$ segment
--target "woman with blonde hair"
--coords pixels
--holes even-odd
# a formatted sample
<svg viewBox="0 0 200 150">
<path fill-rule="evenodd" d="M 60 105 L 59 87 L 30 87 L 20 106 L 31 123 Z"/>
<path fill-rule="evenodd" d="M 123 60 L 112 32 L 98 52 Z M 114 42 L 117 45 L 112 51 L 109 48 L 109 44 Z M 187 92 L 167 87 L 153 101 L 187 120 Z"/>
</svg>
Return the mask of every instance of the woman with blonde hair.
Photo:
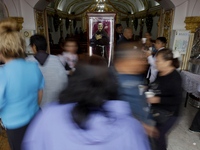
<svg viewBox="0 0 200 150">
<path fill-rule="evenodd" d="M 6 129 L 9 144 L 12 150 L 21 150 L 21 143 L 25 132 L 28 125 L 39 109 L 38 105 L 42 98 L 42 90 L 44 87 L 44 79 L 40 70 L 38 67 L 37 63 L 27 62 L 24 60 L 25 56 L 25 41 L 18 29 L 17 23 L 13 20 L 6 19 L 0 22 L 0 59 L 6 64 L 0 68 L 0 114 L 3 124 Z"/>
</svg>

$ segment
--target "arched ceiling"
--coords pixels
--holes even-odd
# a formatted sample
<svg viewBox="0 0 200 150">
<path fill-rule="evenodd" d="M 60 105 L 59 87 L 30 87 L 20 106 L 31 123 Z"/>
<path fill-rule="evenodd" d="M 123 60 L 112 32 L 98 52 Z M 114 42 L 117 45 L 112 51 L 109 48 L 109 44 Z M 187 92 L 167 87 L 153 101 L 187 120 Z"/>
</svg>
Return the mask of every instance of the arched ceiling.
<svg viewBox="0 0 200 150">
<path fill-rule="evenodd" d="M 113 5 L 118 9 L 126 13 L 129 13 L 133 14 L 147 9 L 150 7 L 156 6 L 160 4 L 155 1 L 156 0 L 104 0 L 107 5 L 111 8 L 114 9 L 112 6 Z M 66 12 L 70 14 L 73 12 L 76 14 L 80 12 L 86 8 L 94 2 L 94 4 L 89 8 L 95 7 L 95 4 L 96 6 L 98 0 L 55 0 L 49 5 L 55 9 Z M 112 4 L 112 5 L 110 4 L 111 2 Z"/>
</svg>

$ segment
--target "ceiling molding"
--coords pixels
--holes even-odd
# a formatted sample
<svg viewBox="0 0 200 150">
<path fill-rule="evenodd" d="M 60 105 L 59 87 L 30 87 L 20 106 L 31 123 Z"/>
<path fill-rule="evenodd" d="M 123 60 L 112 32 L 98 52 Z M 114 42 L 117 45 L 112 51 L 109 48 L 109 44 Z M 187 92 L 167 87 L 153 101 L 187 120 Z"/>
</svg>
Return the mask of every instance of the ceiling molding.
<svg viewBox="0 0 200 150">
<path fill-rule="evenodd" d="M 110 0 L 110 1 L 114 6 L 114 7 L 111 4 L 110 8 L 115 9 L 113 8 L 116 7 L 118 11 L 119 10 L 125 14 L 127 15 L 129 14 L 128 12 L 134 13 L 143 12 L 145 10 L 151 9 L 149 8 L 148 7 L 148 1 L 150 0 Z M 96 2 L 96 0 L 54 0 L 54 7 L 55 9 L 59 9 L 63 11 L 70 12 L 79 12 L 80 9 L 86 7 L 93 2 Z M 106 4 L 109 4 L 108 0 L 106 0 Z M 151 0 L 152 4 L 154 4 L 153 1 L 155 0 Z M 145 9 L 142 11 L 140 10 Z"/>
<path fill-rule="evenodd" d="M 83 9 L 83 6 L 81 5 L 80 4 L 77 8 L 73 8 L 73 12 L 79 12 L 80 9 Z M 121 8 L 122 9 L 127 12 L 130 10 L 126 9 L 127 8 L 118 4 L 116 4 L 116 6 Z M 91 3 L 87 4 L 87 6 L 85 3 L 85 5 L 84 9 L 85 8 Z M 111 5 L 107 4 L 109 7 L 113 9 Z M 92 7 L 93 7 L 93 6 L 92 5 Z M 75 10 L 74 11 L 74 9 L 75 9 Z"/>
</svg>

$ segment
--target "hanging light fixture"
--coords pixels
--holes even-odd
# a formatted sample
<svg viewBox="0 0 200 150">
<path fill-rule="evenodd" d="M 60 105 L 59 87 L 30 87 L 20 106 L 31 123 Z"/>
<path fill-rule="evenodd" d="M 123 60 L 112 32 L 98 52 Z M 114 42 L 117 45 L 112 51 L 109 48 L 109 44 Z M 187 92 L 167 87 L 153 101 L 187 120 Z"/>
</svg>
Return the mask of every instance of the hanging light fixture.
<svg viewBox="0 0 200 150">
<path fill-rule="evenodd" d="M 98 3 L 97 7 L 97 11 L 100 12 L 104 12 L 104 9 L 105 5 L 104 4 L 105 0 L 96 0 L 97 4 Z"/>
</svg>

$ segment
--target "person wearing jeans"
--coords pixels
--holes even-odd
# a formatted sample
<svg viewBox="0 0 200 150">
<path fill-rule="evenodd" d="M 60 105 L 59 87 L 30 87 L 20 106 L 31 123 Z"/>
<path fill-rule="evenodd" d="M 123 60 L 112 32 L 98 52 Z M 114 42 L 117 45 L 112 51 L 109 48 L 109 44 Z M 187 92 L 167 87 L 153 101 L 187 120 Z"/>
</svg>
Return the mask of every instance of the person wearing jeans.
<svg viewBox="0 0 200 150">
<path fill-rule="evenodd" d="M 6 65 L 0 68 L 0 114 L 3 124 L 6 129 L 8 140 L 11 150 L 21 150 L 21 143 L 23 139 L 24 134 L 30 122 L 35 115 L 39 109 L 39 105 L 42 99 L 43 90 L 45 82 L 42 74 L 36 63 L 31 62 L 27 62 L 24 60 L 25 56 L 25 41 L 21 33 L 17 31 L 17 22 L 7 19 L 0 22 L 0 57 Z"/>
</svg>

